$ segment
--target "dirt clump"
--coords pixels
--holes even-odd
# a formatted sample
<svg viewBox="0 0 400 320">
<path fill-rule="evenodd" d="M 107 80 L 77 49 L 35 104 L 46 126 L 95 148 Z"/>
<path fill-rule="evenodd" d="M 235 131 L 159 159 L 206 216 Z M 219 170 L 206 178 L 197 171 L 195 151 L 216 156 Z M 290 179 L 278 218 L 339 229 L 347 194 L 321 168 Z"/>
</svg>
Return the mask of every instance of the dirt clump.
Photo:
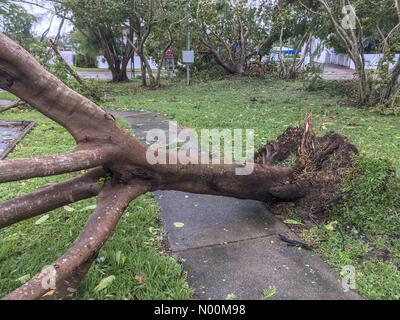
<svg viewBox="0 0 400 320">
<path fill-rule="evenodd" d="M 302 127 L 293 127 L 289 128 L 275 140 L 265 145 L 259 149 L 255 156 L 256 163 L 267 165 L 294 165 L 296 162 L 303 161 L 302 170 L 295 174 L 294 180 L 307 186 L 308 191 L 305 197 L 299 199 L 294 202 L 295 209 L 312 220 L 323 221 L 327 218 L 324 214 L 329 206 L 342 200 L 342 184 L 345 176 L 348 171 L 353 165 L 353 158 L 358 152 L 357 148 L 344 136 L 335 132 L 330 132 L 323 136 L 318 136 L 314 133 L 310 124 L 312 119 L 309 119 L 309 123 Z M 278 203 L 271 209 L 277 214 L 282 214 L 292 204 L 282 203 Z"/>
</svg>

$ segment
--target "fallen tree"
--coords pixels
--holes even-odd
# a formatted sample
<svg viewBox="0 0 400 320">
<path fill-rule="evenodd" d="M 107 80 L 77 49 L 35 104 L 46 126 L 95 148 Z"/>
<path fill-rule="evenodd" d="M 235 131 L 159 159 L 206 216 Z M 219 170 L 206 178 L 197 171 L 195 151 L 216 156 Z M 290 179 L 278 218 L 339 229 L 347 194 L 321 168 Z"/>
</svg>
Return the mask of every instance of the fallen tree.
<svg viewBox="0 0 400 320">
<path fill-rule="evenodd" d="M 289 139 L 285 139 L 285 134 L 274 142 L 267 145 L 258 153 L 254 171 L 249 175 L 235 175 L 239 165 L 197 165 L 180 163 L 173 165 L 149 164 L 146 158 L 147 146 L 118 127 L 114 119 L 91 101 L 76 93 L 47 71 L 26 51 L 0 32 L 0 88 L 12 93 L 28 103 L 39 112 L 55 121 L 66 129 L 76 141 L 76 149 L 69 154 L 46 157 L 0 161 L 0 183 L 83 171 L 87 171 L 72 180 L 42 188 L 36 192 L 0 204 L 0 229 L 18 222 L 50 211 L 70 203 L 97 196 L 97 206 L 75 242 L 64 255 L 21 287 L 8 295 L 5 299 L 38 299 L 47 298 L 66 299 L 73 294 L 101 248 L 113 231 L 129 203 L 145 193 L 157 190 L 171 190 L 257 200 L 271 204 L 306 199 L 316 180 L 322 177 L 306 175 L 311 171 L 324 172 L 326 161 L 344 146 L 348 146 L 349 157 L 354 150 L 344 137 L 332 133 L 317 141 L 311 127 L 311 118 L 307 119 L 305 128 L 295 129 Z M 42 284 L 53 271 L 55 275 L 55 289 Z M 288 166 L 278 164 L 288 158 L 291 154 L 295 154 L 298 160 Z"/>
</svg>

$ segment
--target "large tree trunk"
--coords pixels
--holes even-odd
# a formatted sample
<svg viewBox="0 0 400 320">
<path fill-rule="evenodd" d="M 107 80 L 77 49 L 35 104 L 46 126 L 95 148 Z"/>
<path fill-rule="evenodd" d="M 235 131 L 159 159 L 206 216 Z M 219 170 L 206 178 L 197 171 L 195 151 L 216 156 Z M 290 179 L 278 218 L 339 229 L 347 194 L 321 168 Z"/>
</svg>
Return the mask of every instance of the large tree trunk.
<svg viewBox="0 0 400 320">
<path fill-rule="evenodd" d="M 30 281 L 9 295 L 6 299 L 40 299 L 52 295 L 59 298 L 76 289 L 79 282 L 104 243 L 113 231 L 125 209 L 134 199 L 147 192 L 159 190 L 171 190 L 257 200 L 272 203 L 295 200 L 305 196 L 308 190 L 309 183 L 295 178 L 305 165 L 302 156 L 295 167 L 286 167 L 273 165 L 274 161 L 281 154 L 276 145 L 268 146 L 261 163 L 255 163 L 253 172 L 247 175 L 237 175 L 237 169 L 241 169 L 242 165 L 231 165 L 213 164 L 207 165 L 179 164 L 149 164 L 146 157 L 147 146 L 118 127 L 113 118 L 92 102 L 67 87 L 59 80 L 48 72 L 26 51 L 0 32 L 0 87 L 16 95 L 31 105 L 38 111 L 64 127 L 76 140 L 76 148 L 72 153 L 58 156 L 0 161 L 0 183 L 88 170 L 88 172 L 72 180 L 45 188 L 31 194 L 0 204 L 0 228 L 49 211 L 80 200 L 97 196 L 97 207 L 71 248 L 47 269 L 33 277 Z M 42 281 L 52 273 L 56 273 L 56 291 L 42 287 Z M 174 156 L 167 152 L 166 158 L 171 160 Z M 307 136 L 305 130 L 302 147 Z"/>
<path fill-rule="evenodd" d="M 381 90 L 380 103 L 387 106 L 392 106 L 399 93 L 400 89 L 400 58 L 399 58 L 392 71 L 390 75 L 390 80 L 387 85 L 383 88 Z"/>
<path fill-rule="evenodd" d="M 133 48 L 131 48 L 130 43 L 126 45 L 124 54 L 122 58 L 118 55 L 117 50 L 113 46 L 109 44 L 109 40 L 105 34 L 100 30 L 94 33 L 97 42 L 106 60 L 110 70 L 112 74 L 112 82 L 128 82 L 129 80 L 127 73 L 127 66 L 129 61 L 133 54 Z"/>
<path fill-rule="evenodd" d="M 339 21 L 335 15 L 330 5 L 329 1 L 325 0 L 318 0 L 324 9 L 332 23 L 338 37 L 341 41 L 346 51 L 353 61 L 355 65 L 358 76 L 358 93 L 359 95 L 358 100 L 358 104 L 362 106 L 367 106 L 370 102 L 370 90 L 368 82 L 368 77 L 365 68 L 363 42 L 362 36 L 363 32 L 361 24 L 358 20 L 357 29 L 358 33 L 357 35 L 354 29 L 345 29 Z"/>
<path fill-rule="evenodd" d="M 369 104 L 370 92 L 370 88 L 368 83 L 368 79 L 363 61 L 355 61 L 356 70 L 358 75 L 359 80 L 358 85 L 358 92 L 359 96 L 358 101 L 361 106 L 366 106 Z"/>
</svg>

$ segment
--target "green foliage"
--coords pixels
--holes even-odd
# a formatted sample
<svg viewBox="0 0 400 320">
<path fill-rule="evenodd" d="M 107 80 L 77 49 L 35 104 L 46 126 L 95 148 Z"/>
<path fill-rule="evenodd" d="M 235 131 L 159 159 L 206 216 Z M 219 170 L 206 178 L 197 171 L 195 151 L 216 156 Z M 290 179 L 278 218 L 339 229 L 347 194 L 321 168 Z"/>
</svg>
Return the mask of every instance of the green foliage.
<svg viewBox="0 0 400 320">
<path fill-rule="evenodd" d="M 31 33 L 31 29 L 33 24 L 36 20 L 34 16 L 30 14 L 22 7 L 8 0 L 2 0 L 0 4 L 0 32 L 2 32 L 26 48 L 28 48 L 34 39 Z"/>
<path fill-rule="evenodd" d="M 356 266 L 358 291 L 366 298 L 387 299 L 398 299 L 399 285 L 400 242 L 399 235 L 399 181 L 393 173 L 393 163 L 400 167 L 400 150 L 397 145 L 400 141 L 400 124 L 397 117 L 383 115 L 358 109 L 339 101 L 345 96 L 343 92 L 346 88 L 354 88 L 353 82 L 323 82 L 325 90 L 305 92 L 303 82 L 288 82 L 270 79 L 226 79 L 221 81 L 202 82 L 189 87 L 183 84 L 178 84 L 166 90 L 148 91 L 139 87 L 137 83 L 125 84 L 111 87 L 107 86 L 107 96 L 116 96 L 115 101 L 109 102 L 107 108 L 157 111 L 173 119 L 177 120 L 179 124 L 199 129 L 204 128 L 251 128 L 255 130 L 256 148 L 275 138 L 289 126 L 295 125 L 309 113 L 313 113 L 316 125 L 320 128 L 319 134 L 323 134 L 334 130 L 345 135 L 362 150 L 362 155 L 357 161 L 356 169 L 349 173 L 346 189 L 348 193 L 345 202 L 334 208 L 332 220 L 321 226 L 313 228 L 305 232 L 304 239 L 317 246 L 317 251 L 324 255 L 339 275 L 343 266 L 352 265 Z M 307 224 L 299 216 L 294 213 L 288 218 Z M 386 259 L 385 249 L 389 251 Z"/>
<path fill-rule="evenodd" d="M 73 48 L 76 54 L 74 63 L 77 67 L 88 68 L 97 68 L 97 57 L 101 54 L 98 46 L 79 31 L 74 31 L 71 36 L 73 43 Z"/>
<path fill-rule="evenodd" d="M 219 1 L 209 0 L 197 0 L 191 2 L 192 28 L 192 46 L 202 55 L 210 57 L 217 52 L 220 58 L 219 64 L 238 71 L 244 68 L 246 72 L 251 62 L 258 62 L 261 56 L 269 49 L 271 42 L 268 38 L 271 27 L 271 13 L 273 9 L 273 3 L 270 1 L 264 1 L 262 6 L 258 6 L 248 5 L 247 1 L 240 0 L 231 2 L 223 0 Z M 215 62 L 210 64 L 204 63 L 198 63 L 197 68 L 201 70 L 207 70 L 214 72 Z M 226 73 L 223 69 L 219 68 L 222 75 Z M 243 32 L 241 35 L 241 27 L 243 27 Z M 216 78 L 213 74 L 210 78 Z M 242 36 L 244 43 L 240 40 Z M 205 62 L 210 62 L 206 58 Z"/>
<path fill-rule="evenodd" d="M 355 227 L 369 237 L 395 237 L 395 235 L 400 235 L 400 220 L 399 216 L 400 204 L 400 182 L 393 167 L 393 163 L 389 160 L 376 158 L 372 159 L 368 157 L 361 157 L 356 161 L 356 166 L 349 179 L 344 186 L 344 191 L 346 194 L 346 201 L 335 209 L 346 223 Z"/>
<path fill-rule="evenodd" d="M 400 248 L 398 239 L 400 234 L 400 179 L 395 173 L 392 160 L 373 158 L 366 156 L 360 156 L 356 160 L 354 169 L 349 173 L 343 188 L 345 195 L 343 202 L 331 208 L 332 219 L 336 219 L 336 227 L 332 229 L 325 226 L 315 227 L 304 232 L 304 238 L 310 242 L 317 245 L 318 251 L 328 257 L 328 261 L 338 272 L 346 265 L 354 265 L 357 272 L 356 276 L 357 290 L 364 296 L 371 299 L 400 299 Z"/>
<path fill-rule="evenodd" d="M 159 223 L 159 209 L 151 194 L 141 197 L 131 204 L 118 226 L 116 231 L 103 248 L 78 292 L 77 299 L 191 299 L 192 291 L 188 286 L 180 265 L 168 255 L 161 243 L 163 231 Z M 36 223 L 42 218 L 38 217 L 20 223 L 0 231 L 0 297 L 4 296 L 28 280 L 28 276 L 33 276 L 64 253 L 79 233 L 95 206 L 95 200 L 85 200 L 50 212 L 47 219 L 42 219 L 41 223 Z M 74 149 L 74 139 L 60 126 L 37 112 L 29 111 L 15 111 L 0 115 L 3 120 L 33 120 L 37 122 L 37 126 L 15 149 L 9 158 L 22 158 L 65 153 Z M 40 178 L 0 185 L 0 202 L 34 191 L 45 184 L 60 182 L 70 178 L 70 175 Z"/>
<path fill-rule="evenodd" d="M 303 72 L 303 76 L 304 80 L 305 90 L 309 91 L 313 91 L 322 89 L 323 87 L 323 79 L 321 75 L 322 71 L 320 67 L 316 65 L 308 65 Z"/>
<path fill-rule="evenodd" d="M 72 89 L 85 96 L 90 99 L 93 99 L 88 91 L 78 82 L 70 74 L 66 66 L 64 61 L 61 61 L 51 48 L 49 48 L 42 43 L 38 42 L 33 42 L 35 43 L 31 44 L 30 51 L 35 57 L 42 66 L 48 71 L 54 75 Z"/>
</svg>

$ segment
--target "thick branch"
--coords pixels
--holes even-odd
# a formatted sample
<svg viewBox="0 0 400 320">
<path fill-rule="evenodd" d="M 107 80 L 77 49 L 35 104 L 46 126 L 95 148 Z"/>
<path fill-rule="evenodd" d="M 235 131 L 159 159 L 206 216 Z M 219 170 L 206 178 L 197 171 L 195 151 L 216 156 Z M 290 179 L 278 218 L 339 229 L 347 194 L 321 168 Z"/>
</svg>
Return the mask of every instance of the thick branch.
<svg viewBox="0 0 400 320">
<path fill-rule="evenodd" d="M 46 116 L 52 119 L 67 129 L 74 137 L 77 142 L 93 139 L 98 139 L 101 133 L 111 135 L 115 134 L 120 131 L 114 121 L 109 121 L 104 111 L 96 106 L 93 102 L 83 97 L 69 88 L 53 75 L 48 72 L 35 60 L 33 56 L 2 33 L 0 33 L 0 88 L 4 89 L 14 94 L 31 105 Z"/>
<path fill-rule="evenodd" d="M 76 151 L 69 154 L 45 157 L 31 158 L 11 160 L 6 160 L 0 161 L 0 183 L 23 180 L 38 177 L 42 177 L 62 174 L 65 173 L 75 172 L 80 170 L 94 168 L 105 164 L 113 154 L 113 149 L 105 147 L 97 149 L 92 149 Z"/>
<path fill-rule="evenodd" d="M 96 196 L 100 192 L 101 186 L 97 183 L 100 178 L 104 176 L 105 172 L 102 168 L 98 168 L 74 179 L 61 183 L 52 185 L 48 187 L 41 189 L 36 192 L 5 202 L 0 204 L 0 229 L 1 229 L 16 223 L 51 211 L 66 205 Z"/>
<path fill-rule="evenodd" d="M 57 294 L 57 290 L 53 292 L 48 286 L 43 286 L 51 275 L 55 273 L 56 288 L 65 288 L 65 280 L 70 278 L 71 274 L 80 269 L 96 256 L 101 248 L 114 230 L 120 218 L 131 201 L 141 195 L 147 192 L 150 188 L 145 184 L 139 183 L 136 185 L 122 185 L 112 186 L 111 184 L 105 187 L 99 195 L 97 208 L 89 219 L 80 235 L 69 250 L 49 267 L 44 270 L 28 282 L 5 298 L 7 300 L 31 300 L 43 298 L 43 296 L 49 293 Z"/>
<path fill-rule="evenodd" d="M 237 165 L 214 165 L 210 166 L 202 165 L 182 165 L 174 166 L 170 165 L 155 168 L 155 171 L 161 174 L 160 190 L 176 190 L 201 194 L 208 194 L 232 197 L 240 199 L 252 199 L 271 203 L 280 200 L 293 200 L 301 197 L 305 195 L 306 190 L 305 186 L 300 183 L 291 184 L 291 179 L 295 173 L 301 170 L 301 166 L 292 167 L 286 167 L 255 165 L 251 174 L 245 175 L 237 175 L 237 168 L 244 169 Z M 288 192 L 289 188 L 292 192 Z"/>
</svg>

